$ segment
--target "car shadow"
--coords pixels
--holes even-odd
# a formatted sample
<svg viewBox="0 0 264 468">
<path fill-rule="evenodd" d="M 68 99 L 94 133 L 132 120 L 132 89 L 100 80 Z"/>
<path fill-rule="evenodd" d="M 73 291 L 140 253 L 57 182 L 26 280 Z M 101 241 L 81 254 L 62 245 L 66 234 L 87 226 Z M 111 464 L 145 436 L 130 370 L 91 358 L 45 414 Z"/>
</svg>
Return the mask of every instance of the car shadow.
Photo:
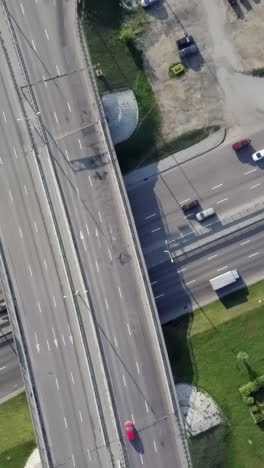
<svg viewBox="0 0 264 468">
<path fill-rule="evenodd" d="M 240 0 L 241 3 L 247 11 L 251 11 L 252 10 L 252 6 L 249 2 L 248 0 Z"/>
<path fill-rule="evenodd" d="M 243 20 L 244 18 L 245 20 L 245 16 L 239 4 L 238 3 L 234 5 L 229 4 L 230 7 L 236 15 L 237 17 L 238 18 Z"/>
<path fill-rule="evenodd" d="M 253 166 L 257 166 L 262 169 L 264 168 L 264 159 L 260 159 L 259 161 L 254 161 L 252 158 L 252 154 L 256 152 L 257 150 L 252 145 L 252 144 L 247 145 L 247 146 L 235 151 L 236 154 L 241 163 L 245 164 L 249 164 Z"/>
<path fill-rule="evenodd" d="M 159 0 L 156 4 L 152 5 L 149 7 L 144 9 L 148 16 L 152 16 L 154 18 L 158 20 L 167 20 L 168 18 L 168 14 L 166 8 L 165 9 L 163 0 Z"/>
<path fill-rule="evenodd" d="M 143 443 L 138 431 L 135 429 L 134 428 L 135 432 L 135 439 L 131 440 L 130 442 L 133 447 L 138 453 L 143 454 L 144 454 L 144 448 Z"/>
<path fill-rule="evenodd" d="M 227 286 L 223 291 L 218 294 L 219 299 L 223 305 L 226 309 L 232 308 L 240 304 L 242 304 L 248 301 L 248 294 L 249 294 L 247 285 L 246 284 L 242 278 L 240 276 L 240 279 L 233 285 Z"/>
<path fill-rule="evenodd" d="M 182 58 L 181 60 L 182 62 L 186 67 L 191 69 L 195 71 L 200 71 L 203 66 L 205 62 L 205 61 L 199 49 L 198 48 L 198 52 L 192 55 L 187 56 Z"/>
</svg>

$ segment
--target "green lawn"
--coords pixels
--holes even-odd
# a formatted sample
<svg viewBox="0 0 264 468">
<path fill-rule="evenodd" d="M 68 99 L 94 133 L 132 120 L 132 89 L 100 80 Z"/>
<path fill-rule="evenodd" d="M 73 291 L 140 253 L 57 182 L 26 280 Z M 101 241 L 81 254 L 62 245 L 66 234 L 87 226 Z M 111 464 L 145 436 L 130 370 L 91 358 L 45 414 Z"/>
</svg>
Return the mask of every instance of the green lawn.
<svg viewBox="0 0 264 468">
<path fill-rule="evenodd" d="M 26 397 L 24 393 L 23 393 L 0 405 L 0 468 L 24 468 L 26 461 L 36 445 L 31 421 Z"/>
<path fill-rule="evenodd" d="M 175 381 L 185 381 L 194 384 L 207 391 L 216 401 L 220 406 L 226 419 L 225 425 L 208 436 L 208 434 L 193 440 L 191 447 L 195 467 L 255 468 L 264 466 L 264 439 L 263 426 L 255 425 L 247 408 L 242 401 L 238 388 L 257 375 L 264 374 L 264 305 L 258 304 L 258 295 L 264 288 L 264 283 L 262 282 L 249 288 L 248 301 L 238 305 L 239 296 L 231 297 L 226 312 L 229 316 L 229 320 L 225 317 L 222 323 L 221 316 L 224 311 L 224 306 L 220 303 L 214 303 L 206 307 L 204 311 L 212 321 L 213 325 L 207 321 L 207 327 L 201 327 L 201 312 L 195 313 L 193 317 L 184 317 L 163 328 L 165 339 L 167 345 Z M 249 371 L 245 365 L 237 360 L 236 356 L 239 351 L 246 351 L 249 356 Z"/>
<path fill-rule="evenodd" d="M 100 93 L 109 92 L 129 88 L 133 90 L 137 99 L 139 110 L 139 124 L 133 135 L 126 141 L 116 146 L 116 150 L 122 172 L 125 173 L 132 169 L 157 160 L 200 141 L 218 128 L 203 128 L 188 132 L 176 138 L 172 141 L 165 141 L 161 132 L 161 123 L 159 110 L 152 89 L 144 72 L 142 53 L 138 44 L 141 34 L 148 26 L 148 17 L 141 7 L 130 13 L 120 6 L 120 2 L 116 0 L 84 0 L 83 21 L 84 29 L 93 64 L 99 63 L 104 75 L 97 80 Z M 128 41 L 121 40 L 122 37 L 130 38 Z"/>
</svg>

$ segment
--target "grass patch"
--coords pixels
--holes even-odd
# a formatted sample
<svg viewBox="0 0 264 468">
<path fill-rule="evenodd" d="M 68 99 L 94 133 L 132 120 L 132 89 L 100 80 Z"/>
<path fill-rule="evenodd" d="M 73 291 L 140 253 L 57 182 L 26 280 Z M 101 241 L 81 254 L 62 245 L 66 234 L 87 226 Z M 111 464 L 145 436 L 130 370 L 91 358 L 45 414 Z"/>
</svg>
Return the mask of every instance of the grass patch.
<svg viewBox="0 0 264 468">
<path fill-rule="evenodd" d="M 193 316 L 186 316 L 171 323 L 163 328 L 165 338 L 175 381 L 192 383 L 207 391 L 220 406 L 226 418 L 226 424 L 218 430 L 213 431 L 210 435 L 204 435 L 193 439 L 191 446 L 194 467 L 253 468 L 264 466 L 264 441 L 263 427 L 254 424 L 253 420 L 239 393 L 239 387 L 245 384 L 252 379 L 252 375 L 257 376 L 264 374 L 263 334 L 264 324 L 264 305 L 258 304 L 258 298 L 263 296 L 264 281 L 249 288 L 248 301 L 240 304 L 238 296 L 231 295 L 229 307 L 224 311 L 224 306 L 219 301 L 204 308 L 207 315 L 214 324 L 215 329 L 206 318 L 207 326 L 203 322 L 201 327 L 201 316 L 199 312 L 195 312 Z M 241 351 L 248 353 L 248 360 L 247 364 L 238 361 L 237 354 Z"/>
<path fill-rule="evenodd" d="M 148 26 L 148 18 L 142 7 L 130 12 L 123 8 L 117 0 L 83 0 L 83 19 L 84 30 L 91 55 L 93 64 L 99 63 L 104 75 L 96 78 L 100 93 L 111 92 L 123 89 L 132 89 L 135 94 L 139 109 L 139 124 L 133 135 L 126 141 L 116 146 L 116 150 L 120 166 L 123 173 L 158 160 L 167 156 L 173 152 L 179 151 L 200 141 L 205 138 L 217 128 L 209 127 L 195 130 L 184 134 L 169 142 L 165 141 L 161 132 L 161 120 L 158 106 L 152 89 L 144 72 L 142 52 L 140 48 L 140 37 L 142 33 Z"/>
<path fill-rule="evenodd" d="M 264 67 L 260 67 L 262 68 L 253 69 L 251 73 L 253 75 L 251 76 L 260 77 L 264 77 Z"/>
<path fill-rule="evenodd" d="M 22 468 L 33 450 L 36 446 L 32 425 L 25 393 L 23 393 L 0 405 L 0 467 L 7 468 Z"/>
</svg>

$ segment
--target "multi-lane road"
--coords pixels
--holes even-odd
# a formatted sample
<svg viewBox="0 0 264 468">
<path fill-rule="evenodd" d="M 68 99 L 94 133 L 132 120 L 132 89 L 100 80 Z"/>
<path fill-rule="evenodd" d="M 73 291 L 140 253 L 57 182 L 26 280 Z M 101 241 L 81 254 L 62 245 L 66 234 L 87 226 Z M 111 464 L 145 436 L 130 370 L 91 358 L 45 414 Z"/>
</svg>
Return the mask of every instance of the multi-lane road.
<svg viewBox="0 0 264 468">
<path fill-rule="evenodd" d="M 156 311 L 140 254 L 135 245 L 120 188 L 119 174 L 112 160 L 103 130 L 102 117 L 91 77 L 81 53 L 77 31 L 74 2 L 24 0 L 19 3 L 11 0 L 3 3 L 1 22 L 2 39 L 0 84 L 3 91 L 0 95 L 1 108 L 0 125 L 2 147 L 0 163 L 1 196 L 0 213 L 2 224 L 1 238 L 15 294 L 16 304 L 27 345 L 27 353 L 32 370 L 33 383 L 41 414 L 40 425 L 44 428 L 49 466 L 84 467 L 132 466 L 180 467 L 189 465 L 190 461 Z M 123 426 L 126 419 L 134 422 L 138 435 L 134 445 L 125 439 Z"/>
</svg>

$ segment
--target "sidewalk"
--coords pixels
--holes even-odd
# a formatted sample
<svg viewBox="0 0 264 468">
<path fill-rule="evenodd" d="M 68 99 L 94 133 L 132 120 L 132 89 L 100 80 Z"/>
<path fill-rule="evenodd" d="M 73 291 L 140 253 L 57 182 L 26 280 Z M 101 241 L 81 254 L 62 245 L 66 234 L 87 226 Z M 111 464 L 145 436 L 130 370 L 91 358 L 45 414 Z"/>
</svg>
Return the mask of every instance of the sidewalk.
<svg viewBox="0 0 264 468">
<path fill-rule="evenodd" d="M 194 159 L 216 148 L 221 145 L 224 141 L 226 136 L 226 130 L 219 130 L 200 142 L 184 150 L 175 153 L 159 161 L 135 170 L 123 177 L 127 190 L 131 189 L 135 185 L 143 181 L 156 175 L 164 172 L 174 167 L 182 164 L 187 161 Z"/>
</svg>

